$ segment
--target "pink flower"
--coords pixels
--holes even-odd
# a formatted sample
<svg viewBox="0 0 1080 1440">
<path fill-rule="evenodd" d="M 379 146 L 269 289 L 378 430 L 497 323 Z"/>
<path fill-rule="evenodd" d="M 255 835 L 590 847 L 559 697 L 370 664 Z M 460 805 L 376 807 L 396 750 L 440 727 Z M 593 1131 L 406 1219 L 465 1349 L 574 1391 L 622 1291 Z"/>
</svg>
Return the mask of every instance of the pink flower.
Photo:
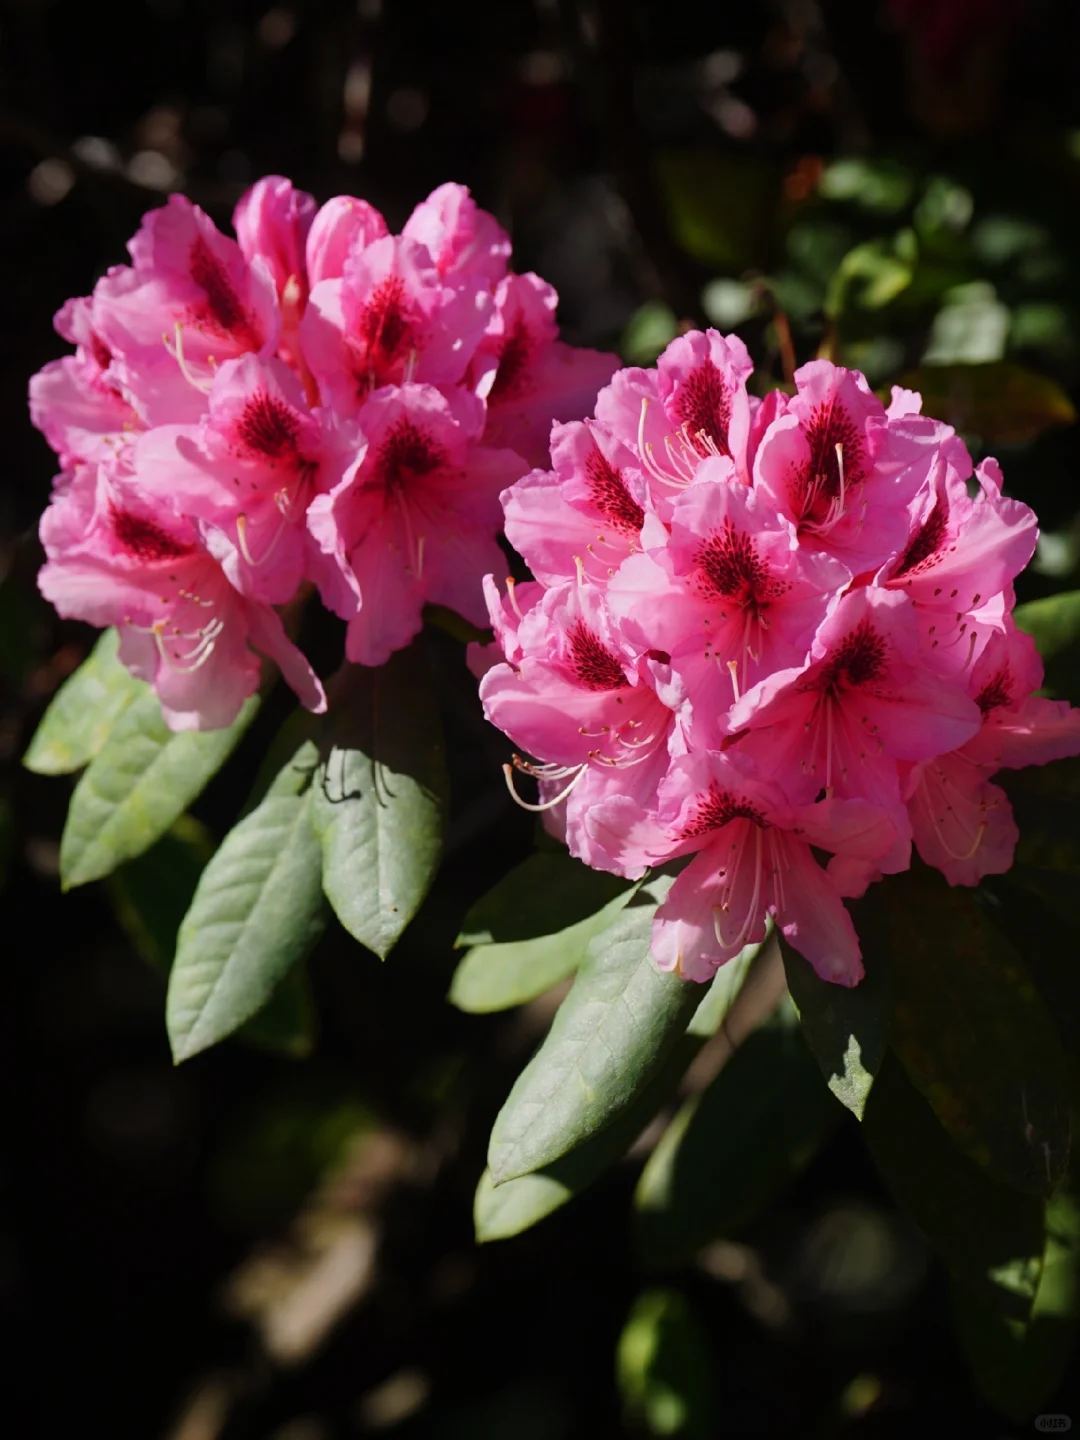
<svg viewBox="0 0 1080 1440">
<path fill-rule="evenodd" d="M 91 299 L 79 298 L 68 301 L 55 316 L 54 326 L 61 336 L 77 346 L 75 354 L 50 363 L 30 379 L 29 392 L 31 420 L 41 430 L 64 466 L 108 460 L 126 445 L 132 432 L 142 428 L 141 419 L 110 376 L 112 353 L 93 328 Z"/>
<path fill-rule="evenodd" d="M 525 468 L 516 454 L 475 444 L 483 422 L 482 404 L 462 390 L 448 395 L 431 386 L 411 384 L 379 389 L 368 398 L 357 417 L 362 438 L 357 459 L 330 493 L 316 497 L 308 511 L 308 527 L 327 559 L 315 577 L 326 604 L 349 622 L 345 651 L 359 664 L 379 665 L 420 631 L 424 602 L 446 605 L 480 626 L 487 620 L 480 582 L 485 573 L 503 568 L 502 554 L 494 539 L 498 526 L 498 493 Z"/>
<path fill-rule="evenodd" d="M 781 668 L 803 665 L 819 627 L 852 577 L 844 565 L 828 556 L 800 549 L 792 524 L 777 514 L 766 498 L 740 483 L 730 458 L 710 457 L 700 463 L 694 482 L 673 502 L 670 535 L 657 523 L 645 530 L 645 553 L 628 558 L 609 585 L 609 606 L 635 642 L 667 653 L 686 698 L 685 724 L 693 744 L 717 748 L 728 731 L 728 712 L 741 693 Z"/>
<path fill-rule="evenodd" d="M 493 217 L 475 205 L 466 187 L 448 182 L 439 187 L 415 208 L 402 230 L 403 237 L 418 242 L 426 247 L 443 279 L 451 283 L 468 279 L 480 280 L 493 287 L 506 275 L 511 249 L 510 238 Z"/>
<path fill-rule="evenodd" d="M 699 463 L 708 456 L 730 457 L 740 480 L 748 480 L 747 453 L 750 429 L 750 405 L 745 386 L 753 367 L 742 341 L 734 336 L 724 337 L 711 330 L 685 335 L 672 342 L 659 358 L 655 372 L 630 367 L 618 372 L 597 400 L 596 417 L 635 454 L 648 482 L 656 512 L 666 521 L 674 498 L 693 481 Z"/>
<path fill-rule="evenodd" d="M 976 735 L 957 750 L 913 767 L 906 786 L 915 842 L 923 859 L 943 872 L 951 884 L 976 885 L 984 875 L 1005 873 L 1011 866 L 1018 834 L 1006 794 L 988 779 L 999 769 L 1046 763 L 1080 752 L 1080 712 L 1064 702 L 1042 699 L 1033 693 L 1042 684 L 1042 664 L 1031 638 L 1016 630 L 1010 619 L 1005 631 L 992 634 L 970 673 L 969 690 L 980 711 L 983 723 Z"/>
<path fill-rule="evenodd" d="M 618 363 L 615 356 L 561 343 L 555 320 L 557 293 L 535 274 L 506 276 L 495 291 L 495 310 L 469 373 L 476 392 L 487 400 L 488 416 L 485 437 L 492 443 L 510 446 L 536 466 L 545 464 L 553 421 L 571 421 L 592 410 L 599 388 L 607 383 Z"/>
<path fill-rule="evenodd" d="M 93 296 L 92 326 L 113 356 L 111 369 L 122 392 L 150 425 L 198 419 L 217 366 L 246 353 L 272 354 L 277 345 L 280 323 L 274 280 L 261 256 L 248 263 L 237 242 L 221 234 L 202 210 L 180 195 L 172 195 L 165 207 L 149 213 L 129 246 L 134 268 L 115 267 L 98 283 Z"/>
<path fill-rule="evenodd" d="M 287 636 L 277 612 L 236 592 L 190 522 L 140 490 L 132 478 L 96 465 L 81 469 L 68 491 L 55 496 L 42 521 L 41 534 L 48 559 L 39 576 L 39 586 L 61 615 L 121 629 L 120 659 L 137 675 L 151 683 L 159 695 L 166 720 L 173 729 L 208 729 L 229 725 L 259 682 L 260 667 L 255 649 L 272 659 L 305 705 L 316 712 L 325 708 L 325 696 L 317 676 Z"/>
<path fill-rule="evenodd" d="M 907 868 L 910 828 L 900 789 L 898 762 L 928 759 L 962 745 L 980 727 L 979 709 L 958 683 L 930 673 L 920 662 L 915 612 L 904 596 L 871 587 L 850 591 L 821 625 L 805 665 L 778 671 L 748 692 L 731 710 L 730 730 L 750 729 L 739 745 L 774 775 L 783 790 L 796 804 L 819 797 L 864 798 L 888 816 L 896 833 L 896 845 L 879 867 L 886 872 Z"/>
<path fill-rule="evenodd" d="M 387 236 L 349 251 L 342 278 L 322 281 L 314 287 L 301 327 L 301 342 L 308 365 L 319 383 L 323 401 L 351 415 L 375 389 L 412 381 L 451 385 L 461 379 L 486 326 L 492 303 L 489 291 L 477 282 L 456 287 L 444 283 L 425 246 L 403 238 Z"/>
<path fill-rule="evenodd" d="M 310 293 L 305 254 L 306 242 L 317 208 L 314 198 L 305 192 L 295 190 L 290 181 L 280 176 L 268 176 L 255 183 L 241 199 L 234 212 L 233 221 L 240 249 L 249 265 L 260 259 L 273 279 L 281 312 L 281 332 L 277 352 L 292 364 L 300 364 L 298 329 Z"/>
<path fill-rule="evenodd" d="M 821 360 L 804 365 L 795 375 L 797 391 L 761 438 L 754 461 L 754 483 L 795 526 L 804 547 L 824 550 L 842 560 L 856 576 L 875 569 L 902 550 L 910 532 L 906 507 L 924 478 L 944 439 L 953 433 L 932 421 L 910 416 L 891 422 L 862 375 Z"/>
<path fill-rule="evenodd" d="M 547 810 L 567 796 L 567 836 L 572 853 L 601 868 L 622 870 L 581 821 L 591 807 L 614 793 L 632 797 L 642 806 L 651 802 L 669 763 L 669 745 L 673 740 L 674 716 L 657 695 L 653 660 L 627 644 L 605 609 L 601 592 L 582 580 L 549 589 L 521 618 L 514 639 L 514 662 L 487 670 L 479 690 L 487 717 L 534 759 L 517 762 L 517 768 L 542 781 L 541 809 Z"/>
<path fill-rule="evenodd" d="M 534 470 L 510 487 L 502 497 L 505 534 L 542 582 L 555 585 L 574 572 L 579 558 L 589 579 L 603 587 L 629 555 L 639 551 L 647 497 L 635 456 L 596 420 L 552 426 L 550 450 L 552 471 Z"/>
<path fill-rule="evenodd" d="M 911 504 L 912 530 L 901 553 L 880 570 L 876 583 L 909 595 L 917 610 L 924 654 L 938 666 L 956 672 L 968 667 L 992 634 L 1004 630 L 1004 608 L 998 599 L 1031 558 L 1038 534 L 1035 513 L 1019 502 L 1003 498 L 998 463 L 988 458 L 975 471 L 981 490 L 975 501 L 969 497 L 964 473 L 956 468 L 956 448 L 942 447 L 926 486 Z"/>
<path fill-rule="evenodd" d="M 255 599 L 280 604 L 290 601 L 300 585 L 311 544 L 305 521 L 311 498 L 339 482 L 361 442 L 355 429 L 326 412 L 309 412 L 300 382 L 282 361 L 248 356 L 221 366 L 208 397 L 208 412 L 197 426 L 159 426 L 140 437 L 131 461 L 140 487 L 173 503 L 198 526 L 203 540 L 236 588 Z"/>
<path fill-rule="evenodd" d="M 311 288 L 323 280 L 339 279 L 343 276 L 347 259 L 354 249 L 361 250 L 389 233 L 381 214 L 365 201 L 349 196 L 333 197 L 321 207 L 314 218 L 307 238 L 306 249 L 307 272 Z"/>
<path fill-rule="evenodd" d="M 603 834 L 609 847 L 621 855 L 629 873 L 640 873 L 639 867 L 696 851 L 701 852 L 678 876 L 655 917 L 651 951 L 658 968 L 703 982 L 747 945 L 764 940 L 766 915 L 772 913 L 786 937 L 824 979 L 851 987 L 863 974 L 858 940 L 838 888 L 813 857 L 810 846 L 867 858 L 883 852 L 892 841 L 892 829 L 875 808 L 860 800 L 830 800 L 792 808 L 780 788 L 760 777 L 735 754 L 712 752 L 676 757 L 661 788 L 655 820 L 643 815 L 622 795 L 593 810 L 585 823 L 594 835 Z"/>
</svg>

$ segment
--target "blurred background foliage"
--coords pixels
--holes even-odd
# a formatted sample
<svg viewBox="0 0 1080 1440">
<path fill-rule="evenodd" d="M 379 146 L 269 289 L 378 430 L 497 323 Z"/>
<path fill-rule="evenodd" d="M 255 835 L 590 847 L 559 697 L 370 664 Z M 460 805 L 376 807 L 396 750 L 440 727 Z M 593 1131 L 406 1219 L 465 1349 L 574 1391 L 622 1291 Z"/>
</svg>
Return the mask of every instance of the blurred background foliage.
<svg viewBox="0 0 1080 1440">
<path fill-rule="evenodd" d="M 816 353 L 864 370 L 875 387 L 906 384 L 1004 466 L 1009 490 L 1038 509 L 1044 533 L 1021 600 L 1080 584 L 1080 341 L 1079 9 L 1069 0 L 773 0 L 705 7 L 690 0 L 281 0 L 4 0 L 0 7 L 0 225 L 7 283 L 0 289 L 0 397 L 5 445 L 0 511 L 0 866 L 4 887 L 0 1309 L 6 1320 L 4 1432 L 24 1437 L 107 1433 L 111 1440 L 329 1440 L 365 1434 L 534 1440 L 626 1435 L 1010 1433 L 990 1363 L 976 1385 L 949 1326 L 948 1278 L 879 1180 L 852 1118 L 839 1108 L 757 1217 L 707 1214 L 690 1256 L 645 1271 L 628 1203 L 659 1128 L 590 1191 L 521 1237 L 475 1247 L 471 1205 L 493 1116 L 554 1010 L 552 995 L 494 1016 L 466 1014 L 446 1002 L 463 914 L 534 843 L 531 820 L 509 804 L 499 771 L 504 745 L 483 723 L 457 641 L 429 636 L 454 767 L 449 856 L 433 894 L 385 967 L 332 926 L 309 961 L 238 1039 L 173 1069 L 163 1026 L 163 970 L 200 868 L 256 782 L 260 757 L 286 713 L 272 697 L 237 753 L 172 834 L 108 882 L 59 898 L 55 862 L 69 787 L 22 771 L 18 760 L 47 701 L 94 642 L 84 628 L 58 622 L 35 594 L 36 522 L 48 495 L 52 459 L 24 413 L 27 375 L 60 352 L 51 313 L 117 261 L 142 212 L 181 188 L 222 222 L 250 180 L 277 171 L 317 194 L 362 193 L 396 225 L 436 183 L 457 178 L 513 232 L 517 269 L 535 268 L 559 288 L 565 336 L 647 365 L 680 330 L 707 322 L 745 336 L 766 389 Z M 1067 896 L 1031 897 L 1051 945 L 1076 932 Z M 681 1102 L 705 1113 L 712 1073 L 692 1066 Z M 992 1357 L 1009 1335 L 978 1339 L 978 1313 L 964 1319 L 969 1345 Z M 1048 1408 L 1068 1412 L 1077 1395 L 1068 1377 Z M 1075 1208 L 1064 1209 L 1059 1245 L 1074 1244 Z M 1049 1319 L 1075 1302 L 1045 1286 Z"/>
</svg>

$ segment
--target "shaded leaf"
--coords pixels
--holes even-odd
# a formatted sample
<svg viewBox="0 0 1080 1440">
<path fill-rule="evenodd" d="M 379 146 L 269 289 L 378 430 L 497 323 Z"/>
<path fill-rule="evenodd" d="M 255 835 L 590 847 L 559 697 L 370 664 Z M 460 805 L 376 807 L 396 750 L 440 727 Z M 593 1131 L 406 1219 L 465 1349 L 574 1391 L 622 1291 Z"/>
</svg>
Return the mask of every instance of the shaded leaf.
<svg viewBox="0 0 1080 1440">
<path fill-rule="evenodd" d="M 1052 380 L 1009 361 L 984 364 L 927 365 L 902 375 L 898 383 L 923 394 L 923 413 L 951 424 L 961 432 L 979 435 L 988 443 L 1021 444 L 1032 440 L 1052 426 L 1072 424 L 1077 416 L 1068 395 Z"/>
<path fill-rule="evenodd" d="M 639 1246 L 647 1264 L 660 1268 L 689 1261 L 711 1238 L 734 1231 L 760 1211 L 813 1156 L 839 1118 L 797 1024 L 790 1001 L 775 1018 L 746 1038 L 703 1092 L 684 1103 L 647 1162 L 634 1195 Z"/>
<path fill-rule="evenodd" d="M 314 1050 L 316 1027 L 316 1010 L 310 979 L 304 966 L 300 963 L 289 970 L 263 1007 L 236 1032 L 238 1038 L 251 1046 L 293 1059 L 304 1059 Z"/>
<path fill-rule="evenodd" d="M 1080 590 L 1072 590 L 1029 602 L 1016 608 L 1013 613 L 1018 628 L 1031 635 L 1046 665 L 1046 689 L 1052 693 L 1073 701 L 1080 699 L 1080 678 L 1077 674 L 1080 642 Z"/>
<path fill-rule="evenodd" d="M 920 867 L 873 887 L 882 922 L 868 964 L 887 946 L 892 957 L 897 995 L 890 1041 L 917 1087 L 930 1103 L 942 1124 L 968 1155 L 1003 1182 L 1034 1193 L 1049 1194 L 1065 1172 L 1070 1140 L 1068 1069 L 1056 1030 L 1019 956 L 970 891 L 948 885 L 936 872 Z"/>
<path fill-rule="evenodd" d="M 324 891 L 341 923 L 356 939 L 384 959 L 426 896 L 440 862 L 448 786 L 440 722 L 419 643 L 415 643 L 376 669 L 346 665 L 333 688 L 329 745 L 312 787 L 312 821 L 322 849 Z"/>
<path fill-rule="evenodd" d="M 180 931 L 167 997 L 166 1020 L 175 1061 L 184 1060 L 224 1038 L 263 1008 L 287 972 L 309 951 L 325 922 L 321 890 L 321 855 L 310 821 L 311 780 L 317 759 L 316 747 L 308 741 L 282 771 L 259 806 L 230 832 L 204 871 Z"/>
<path fill-rule="evenodd" d="M 121 714 L 102 749 L 91 762 L 75 788 L 61 842 L 60 871 L 65 890 L 105 876 L 122 863 L 143 853 L 164 833 L 200 793 L 238 743 L 258 709 L 258 696 L 249 697 L 233 725 L 222 730 L 173 732 L 166 726 L 156 694 L 146 688 Z"/>
<path fill-rule="evenodd" d="M 914 1220 L 954 1277 L 993 1313 L 1024 1322 L 1029 1317 L 1042 1266 L 1044 1205 L 1036 1195 L 1022 1193 L 999 1182 L 961 1152 L 912 1083 L 896 1056 L 888 1055 L 868 1103 L 862 1131 L 873 1160 L 900 1207 Z"/>
<path fill-rule="evenodd" d="M 188 909 L 202 871 L 214 853 L 214 841 L 207 828 L 186 813 L 146 852 L 116 870 L 107 879 L 106 884 L 116 917 L 141 957 L 165 976 L 173 963 L 179 927 Z"/>
<path fill-rule="evenodd" d="M 120 716 L 133 699 L 147 692 L 145 683 L 135 678 L 117 658 L 119 638 L 116 629 L 108 629 L 101 636 L 85 661 L 59 688 L 48 706 L 23 758 L 24 766 L 35 773 L 52 775 L 72 772 L 88 764 L 101 749 Z"/>
<path fill-rule="evenodd" d="M 804 1035 L 825 1076 L 830 1091 L 861 1120 L 872 1083 L 885 1051 L 892 1010 L 892 977 L 888 955 L 879 949 L 870 958 L 864 937 L 865 977 L 852 989 L 821 980 L 803 956 L 794 951 L 781 934 L 780 941 L 789 989 L 800 1017 Z"/>
<path fill-rule="evenodd" d="M 686 1030 L 650 1080 L 621 1114 L 544 1169 L 495 1185 L 486 1169 L 477 1188 L 474 1206 L 474 1224 L 478 1243 L 512 1237 L 537 1223 L 578 1194 L 621 1159 L 664 1104 L 670 1100 L 686 1071 L 706 1041 L 717 1032 L 741 987 L 750 966 L 761 947 L 756 945 L 747 948 L 719 971 L 698 1006 Z"/>
<path fill-rule="evenodd" d="M 690 1440 L 706 1440 L 718 1433 L 718 1408 L 713 1379 L 714 1363 L 707 1337 L 682 1294 L 669 1288 L 646 1291 L 637 1298 L 617 1344 L 617 1376 L 619 1388 L 629 1418 L 643 1425 L 648 1434 L 656 1436 L 680 1436 Z"/>
<path fill-rule="evenodd" d="M 699 987 L 676 976 L 655 971 L 649 952 L 653 914 L 672 882 L 660 876 L 640 889 L 605 932 L 590 941 L 586 958 L 541 1047 L 517 1081 L 494 1124 L 487 1159 L 495 1182 L 501 1183 L 549 1165 L 611 1121 L 634 1101 L 680 1036 L 702 996 Z"/>
<path fill-rule="evenodd" d="M 589 941 L 609 924 L 636 888 L 629 882 L 589 868 L 563 850 L 535 853 L 513 870 L 470 910 L 455 944 L 472 946 L 456 970 L 448 997 L 458 1008 L 473 1013 L 485 1013 L 524 1003 L 557 984 L 579 967 Z"/>
<path fill-rule="evenodd" d="M 1066 1374 L 1076 1335 L 1080 1293 L 1080 1209 L 1074 1194 L 1063 1186 L 1046 1202 L 1044 1247 L 1041 1272 L 1028 1323 L 1018 1322 L 981 1302 L 979 1295 L 958 1284 L 953 1288 L 954 1320 L 979 1391 L 989 1403 L 1018 1422 L 1027 1422 L 1046 1406 Z"/>
</svg>

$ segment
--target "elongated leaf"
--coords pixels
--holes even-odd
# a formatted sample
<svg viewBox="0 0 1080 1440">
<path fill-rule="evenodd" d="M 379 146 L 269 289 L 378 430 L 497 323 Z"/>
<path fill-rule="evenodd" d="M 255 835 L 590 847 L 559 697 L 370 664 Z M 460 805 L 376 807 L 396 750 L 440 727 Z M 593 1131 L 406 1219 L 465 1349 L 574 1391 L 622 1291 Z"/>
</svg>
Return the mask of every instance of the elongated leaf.
<svg viewBox="0 0 1080 1440">
<path fill-rule="evenodd" d="M 887 956 L 879 953 L 867 961 L 865 978 L 855 987 L 847 988 L 820 979 L 806 960 L 779 937 L 789 989 L 800 1016 L 804 1034 L 832 1092 L 840 1102 L 861 1120 L 873 1080 L 884 1054 L 892 1008 L 892 982 Z"/>
<path fill-rule="evenodd" d="M 499 1184 L 552 1163 L 608 1123 L 631 1104 L 682 1033 L 702 993 L 692 982 L 656 972 L 649 955 L 652 917 L 670 882 L 665 876 L 644 886 L 608 929 L 589 943 L 586 959 L 542 1046 L 518 1079 L 493 1128 L 488 1158 L 494 1182 Z"/>
<path fill-rule="evenodd" d="M 1075 1077 L 1080 1075 L 1080 965 L 1076 964 L 1080 948 L 1080 911 L 1077 906 L 1077 882 L 1075 876 L 1016 864 L 1007 875 L 993 880 L 993 893 L 999 903 L 994 917 L 1023 958 L 1025 968 L 1056 1025 Z"/>
<path fill-rule="evenodd" d="M 891 946 L 896 988 L 896 1003 L 890 1040 L 906 1069 L 946 1129 L 969 1156 L 1003 1182 L 1034 1193 L 1050 1194 L 1064 1173 L 1070 1145 L 1069 1074 L 1057 1032 L 1018 955 L 970 892 L 947 884 L 937 873 L 921 867 L 876 886 L 882 905 L 881 943 Z"/>
<path fill-rule="evenodd" d="M 737 1229 L 769 1202 L 815 1153 L 842 1114 L 828 1097 L 789 1001 L 772 1021 L 751 1034 L 733 1054 L 705 1090 L 684 1103 L 647 1162 L 634 1195 L 639 1245 L 646 1264 L 663 1267 L 689 1261 L 709 1240 Z"/>
<path fill-rule="evenodd" d="M 503 944 L 555 935 L 592 916 L 616 896 L 628 894 L 633 882 L 590 868 L 561 848 L 536 852 L 512 870 L 468 910 L 455 944 L 456 948 Z"/>
<path fill-rule="evenodd" d="M 478 1243 L 512 1237 L 539 1222 L 593 1183 L 604 1172 L 618 1162 L 659 1111 L 672 1098 L 684 1074 L 706 1041 L 718 1030 L 740 990 L 747 973 L 761 947 L 754 944 L 720 970 L 702 998 L 686 1030 L 650 1080 L 626 1109 L 580 1144 L 547 1167 L 495 1186 L 488 1169 L 482 1175 L 474 1201 L 474 1223 Z"/>
<path fill-rule="evenodd" d="M 979 1391 L 990 1404 L 1019 1422 L 1029 1422 L 1037 1411 L 1045 1409 L 1065 1375 L 1076 1336 L 1080 1299 L 1080 1207 L 1073 1192 L 1063 1186 L 1047 1201 L 1042 1268 L 1028 1323 L 1019 1322 L 985 1304 L 979 1295 L 960 1284 L 953 1285 L 954 1319 Z"/>
<path fill-rule="evenodd" d="M 427 895 L 441 856 L 448 786 L 439 720 L 419 645 L 415 644 L 377 669 L 347 666 L 332 694 L 332 743 L 316 775 L 312 796 L 312 821 L 322 849 L 324 891 L 341 923 L 354 937 L 384 959 Z"/>
<path fill-rule="evenodd" d="M 567 977 L 581 965 L 591 939 L 605 930 L 635 891 L 637 886 L 586 867 L 563 854 L 538 853 L 513 871 L 468 914 L 458 943 L 473 944 L 453 976 L 448 998 L 459 1008 L 470 1013 L 487 1013 L 527 1002 Z M 532 936 L 493 943 L 474 943 L 472 936 L 528 935 Z M 557 923 L 563 918 L 577 920 L 550 934 L 535 927 Z M 576 872 L 580 871 L 590 878 L 585 884 Z"/>
<path fill-rule="evenodd" d="M 287 972 L 304 956 L 324 926 L 320 850 L 310 822 L 310 785 L 317 758 L 316 746 L 308 741 L 282 771 L 259 806 L 232 830 L 204 871 L 180 931 L 167 997 L 166 1020 L 175 1061 L 182 1061 L 224 1038 L 263 1008 Z"/>
<path fill-rule="evenodd" d="M 104 632 L 85 661 L 59 688 L 45 712 L 23 759 L 25 767 L 38 774 L 51 775 L 70 773 L 88 764 L 104 745 L 114 725 L 132 700 L 147 691 L 145 683 L 135 678 L 117 658 L 118 634 L 114 628 Z"/>
<path fill-rule="evenodd" d="M 156 694 L 148 689 L 125 708 L 105 744 L 81 778 L 74 791 L 61 843 L 60 870 L 63 887 L 67 889 L 101 878 L 150 847 L 199 794 L 238 743 L 257 710 L 259 697 L 249 697 L 233 725 L 222 730 L 173 732 L 166 726 Z"/>
<path fill-rule="evenodd" d="M 1029 1318 L 1042 1266 L 1044 1205 L 1038 1198 L 1001 1184 L 959 1150 L 908 1077 L 898 1059 L 888 1055 L 868 1103 L 863 1132 L 875 1164 L 899 1205 L 916 1222 L 955 1278 L 994 1313 L 1024 1322 Z"/>
<path fill-rule="evenodd" d="M 149 850 L 116 870 L 105 881 L 116 916 L 138 953 L 163 976 L 167 975 L 173 961 L 179 928 L 189 907 L 201 874 L 214 852 L 214 840 L 205 827 L 188 815 L 182 815 Z"/>
</svg>

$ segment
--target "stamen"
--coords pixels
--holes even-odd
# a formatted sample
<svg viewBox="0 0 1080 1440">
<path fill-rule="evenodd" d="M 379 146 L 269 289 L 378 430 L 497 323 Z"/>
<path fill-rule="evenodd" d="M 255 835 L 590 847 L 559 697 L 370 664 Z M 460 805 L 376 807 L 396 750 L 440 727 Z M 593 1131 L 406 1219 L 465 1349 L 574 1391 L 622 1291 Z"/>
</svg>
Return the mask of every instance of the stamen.
<svg viewBox="0 0 1080 1440">
<path fill-rule="evenodd" d="M 201 379 L 192 373 L 185 358 L 183 348 L 182 327 L 179 321 L 175 323 L 175 339 L 171 342 L 167 333 L 162 336 L 164 345 L 167 351 L 177 363 L 182 375 L 190 385 L 201 393 L 206 394 L 211 391 L 213 382 L 207 379 Z M 213 364 L 212 359 L 209 363 Z"/>
<path fill-rule="evenodd" d="M 504 777 L 511 796 L 520 807 L 529 812 L 538 813 L 552 809 L 569 795 L 587 769 L 587 765 L 580 766 L 567 786 L 557 795 L 548 801 L 540 803 L 531 803 L 522 799 L 516 790 L 513 777 L 515 767 L 510 764 L 503 764 Z"/>
</svg>

